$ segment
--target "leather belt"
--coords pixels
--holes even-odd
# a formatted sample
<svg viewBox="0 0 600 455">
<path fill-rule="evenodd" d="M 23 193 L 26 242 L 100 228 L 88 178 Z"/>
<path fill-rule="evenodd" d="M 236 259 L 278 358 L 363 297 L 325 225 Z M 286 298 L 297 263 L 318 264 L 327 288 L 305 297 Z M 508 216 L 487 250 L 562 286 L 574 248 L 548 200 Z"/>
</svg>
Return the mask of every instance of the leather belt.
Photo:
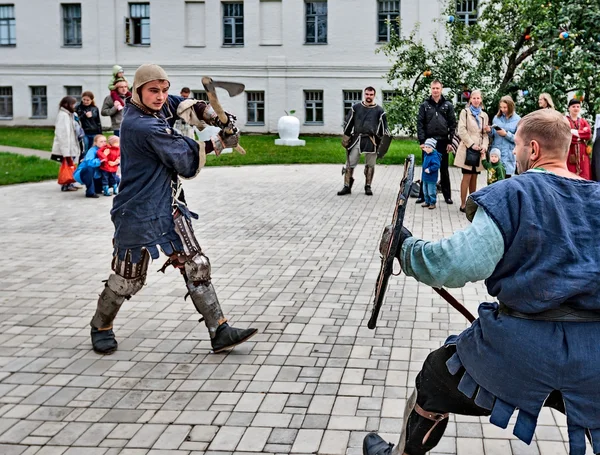
<svg viewBox="0 0 600 455">
<path fill-rule="evenodd" d="M 567 304 L 562 305 L 558 308 L 544 311 L 537 313 L 523 313 L 508 307 L 504 303 L 500 302 L 499 307 L 499 313 L 522 319 L 546 321 L 559 322 L 600 322 L 600 311 L 579 309 L 571 307 Z"/>
</svg>

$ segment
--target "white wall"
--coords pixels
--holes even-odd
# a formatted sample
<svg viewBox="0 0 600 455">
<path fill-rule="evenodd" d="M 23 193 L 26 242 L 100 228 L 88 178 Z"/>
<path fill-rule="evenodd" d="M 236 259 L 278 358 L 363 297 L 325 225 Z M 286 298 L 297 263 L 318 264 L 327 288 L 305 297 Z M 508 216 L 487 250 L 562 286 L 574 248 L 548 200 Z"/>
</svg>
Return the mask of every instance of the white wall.
<svg viewBox="0 0 600 455">
<path fill-rule="evenodd" d="M 222 93 L 222 105 L 237 114 L 242 131 L 275 132 L 278 118 L 287 110 L 294 109 L 302 124 L 301 133 L 340 133 L 343 116 L 342 90 L 359 90 L 368 85 L 376 86 L 380 102 L 381 90 L 390 88 L 382 77 L 390 67 L 386 57 L 377 53 L 377 0 L 328 0 L 328 45 L 305 45 L 304 1 L 298 0 L 244 0 L 244 47 L 222 46 L 222 3 L 217 0 L 207 0 L 200 5 L 188 5 L 187 9 L 196 15 L 186 19 L 186 2 L 182 0 L 150 0 L 151 45 L 147 47 L 125 45 L 124 17 L 128 15 L 128 0 L 82 0 L 82 46 L 78 48 L 62 47 L 61 3 L 57 0 L 12 0 L 15 5 L 16 29 L 16 47 L 0 47 L 0 86 L 13 86 L 13 119 L 0 121 L 0 125 L 53 125 L 58 103 L 65 94 L 64 86 L 75 85 L 94 92 L 98 106 L 108 93 L 107 88 L 113 63 L 125 67 L 125 75 L 132 84 L 135 70 L 140 64 L 151 62 L 161 64 L 169 75 L 174 95 L 184 86 L 202 90 L 201 77 L 207 74 L 215 79 L 232 80 L 246 84 L 246 90 L 265 90 L 265 126 L 246 126 L 246 95 L 227 100 Z M 441 11 L 438 2 L 403 0 L 400 5 L 404 30 L 409 31 L 420 20 L 422 37 L 426 40 L 439 26 L 430 20 Z M 324 91 L 324 125 L 304 125 L 304 90 L 311 89 Z M 30 85 L 47 85 L 48 119 L 31 119 Z M 274 17 L 261 17 L 261 11 L 266 11 Z M 111 119 L 103 118 L 103 123 L 109 127 Z"/>
</svg>

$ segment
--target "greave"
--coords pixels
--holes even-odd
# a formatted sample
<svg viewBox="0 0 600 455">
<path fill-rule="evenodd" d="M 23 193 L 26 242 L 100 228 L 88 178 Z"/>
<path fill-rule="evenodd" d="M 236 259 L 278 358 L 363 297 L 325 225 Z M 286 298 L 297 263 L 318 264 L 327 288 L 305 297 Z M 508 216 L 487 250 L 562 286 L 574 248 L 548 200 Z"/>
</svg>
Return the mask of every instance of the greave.
<svg viewBox="0 0 600 455">
<path fill-rule="evenodd" d="M 351 189 L 354 179 L 353 180 L 353 175 L 354 169 L 353 168 L 347 166 L 345 170 L 344 177 L 344 186 L 350 187 Z"/>
<path fill-rule="evenodd" d="M 365 173 L 365 185 L 366 185 L 370 186 L 372 182 L 374 174 L 374 167 L 372 166 L 365 166 L 364 175 Z"/>
<path fill-rule="evenodd" d="M 107 329 L 111 327 L 116 316 L 122 304 L 125 300 L 125 297 L 116 294 L 107 284 L 99 297 L 96 312 L 90 323 L 91 326 L 97 329 Z"/>
<path fill-rule="evenodd" d="M 211 339 L 215 337 L 216 331 L 220 324 L 227 321 L 224 316 L 214 288 L 212 283 L 204 284 L 201 283 L 196 286 L 193 282 L 188 282 L 187 285 L 188 291 L 193 303 L 197 310 L 203 317 L 205 324 L 209 331 Z"/>
</svg>

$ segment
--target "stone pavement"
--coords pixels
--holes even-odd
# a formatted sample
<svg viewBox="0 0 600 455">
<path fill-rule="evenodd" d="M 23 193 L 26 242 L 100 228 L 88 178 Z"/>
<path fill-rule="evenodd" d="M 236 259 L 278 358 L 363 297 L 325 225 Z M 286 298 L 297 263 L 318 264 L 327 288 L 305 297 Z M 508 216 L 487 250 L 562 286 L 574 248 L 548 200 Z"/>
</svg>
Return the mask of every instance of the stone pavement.
<svg viewBox="0 0 600 455">
<path fill-rule="evenodd" d="M 355 194 L 341 198 L 334 195 L 341 187 L 340 165 L 314 165 L 225 168 L 206 168 L 196 180 L 185 182 L 186 197 L 201 219 L 196 224 L 197 235 L 213 265 L 214 282 L 225 312 L 236 327 L 256 326 L 261 333 L 229 354 L 211 355 L 208 335 L 190 301 L 184 301 L 185 286 L 176 270 L 157 273 L 162 261 L 151 264 L 146 288 L 124 305 L 114 325 L 121 349 L 111 356 L 101 357 L 91 351 L 88 324 L 110 269 L 112 226 L 109 215 L 111 198 L 85 199 L 82 191 L 62 194 L 55 182 L 0 187 L 0 246 L 4 254 L 0 267 L 0 455 L 217 455 L 250 453 L 360 455 L 363 436 L 369 431 L 380 431 L 388 440 L 397 441 L 403 407 L 425 356 L 468 323 L 429 288 L 403 276 L 393 277 L 377 330 L 366 328 L 379 264 L 378 243 L 382 227 L 390 220 L 403 168 L 378 166 L 375 173 L 374 198 L 363 195 L 362 165 L 359 169 Z M 529 447 L 481 418 L 453 417 L 436 454 L 566 455 L 564 417 L 544 409 L 533 444 Z M 422 209 L 410 201 L 406 223 L 415 235 L 436 240 L 468 225 L 457 206 L 441 203 L 436 211 Z M 482 282 L 452 292 L 473 311 L 487 296 Z M 453 184 L 456 189 L 461 174 L 452 169 Z"/>
</svg>

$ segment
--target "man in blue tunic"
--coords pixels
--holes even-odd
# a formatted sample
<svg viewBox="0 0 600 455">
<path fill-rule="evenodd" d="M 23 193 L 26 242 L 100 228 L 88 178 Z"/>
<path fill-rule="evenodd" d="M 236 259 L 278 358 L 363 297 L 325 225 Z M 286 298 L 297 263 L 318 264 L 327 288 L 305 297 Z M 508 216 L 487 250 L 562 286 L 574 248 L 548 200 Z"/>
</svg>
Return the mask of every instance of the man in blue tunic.
<svg viewBox="0 0 600 455">
<path fill-rule="evenodd" d="M 472 222 L 470 227 L 438 242 L 415 239 L 405 228 L 397 256 L 406 274 L 433 287 L 461 287 L 467 283 L 485 279 L 488 293 L 498 299 L 499 303 L 484 302 L 478 307 L 479 318 L 465 331 L 449 338 L 444 346 L 429 355 L 416 379 L 416 389 L 407 402 L 399 444 L 394 448 L 375 433 L 366 436 L 363 445 L 364 455 L 408 454 L 419 455 L 427 453 L 437 445 L 447 425 L 449 413 L 490 417 L 490 422 L 505 429 L 515 409 L 519 410 L 513 433 L 526 444 L 531 442 L 541 407 L 549 406 L 566 413 L 571 455 L 584 455 L 586 435 L 596 454 L 600 453 L 600 348 L 600 243 L 596 240 L 600 220 L 600 184 L 584 180 L 567 170 L 566 159 L 571 135 L 570 128 L 558 112 L 551 110 L 539 110 L 523 118 L 515 139 L 517 168 L 522 175 L 497 183 L 473 193 L 466 208 Z"/>
<path fill-rule="evenodd" d="M 256 329 L 235 329 L 227 324 L 211 281 L 209 262 L 195 238 L 190 219 L 198 217 L 187 209 L 179 177 L 188 179 L 196 176 L 205 162 L 207 152 L 219 153 L 225 148 L 238 145 L 239 133 L 228 134 L 223 130 L 206 142 L 197 142 L 176 132 L 172 126 L 180 116 L 200 127 L 209 124 L 223 127 L 212 107 L 201 101 L 184 101 L 184 98 L 168 95 L 170 83 L 164 70 L 159 65 L 145 64 L 136 70 L 131 100 L 127 102 L 121 126 L 121 161 L 122 177 L 119 194 L 115 197 L 111 214 L 115 227 L 112 269 L 114 273 L 110 275 L 99 298 L 96 312 L 91 321 L 91 338 L 94 351 L 103 354 L 114 353 L 118 345 L 112 328 L 114 320 L 123 302 L 138 292 L 144 286 L 150 259 L 159 259 L 159 247 L 169 258 L 162 270 L 171 265 L 179 269 L 185 280 L 190 298 L 209 330 L 213 352 L 219 352 L 234 347 L 256 334 Z M 234 124 L 231 115 L 227 130 Z"/>
</svg>

